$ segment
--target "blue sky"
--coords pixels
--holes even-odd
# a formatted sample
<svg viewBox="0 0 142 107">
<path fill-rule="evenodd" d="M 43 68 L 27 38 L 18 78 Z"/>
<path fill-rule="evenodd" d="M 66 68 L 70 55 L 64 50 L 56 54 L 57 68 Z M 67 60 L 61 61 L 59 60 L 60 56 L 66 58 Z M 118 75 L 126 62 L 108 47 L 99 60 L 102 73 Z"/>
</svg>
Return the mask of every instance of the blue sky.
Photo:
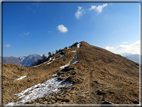
<svg viewBox="0 0 142 107">
<path fill-rule="evenodd" d="M 14 57 L 25 56 L 31 54 L 43 54 L 48 55 L 48 52 L 55 52 L 55 50 L 61 49 L 67 46 L 71 45 L 75 42 L 85 41 L 92 45 L 94 45 L 108 50 L 118 54 L 126 52 L 128 53 L 139 54 L 140 42 L 140 28 L 139 3 L 3 3 L 3 56 L 16 56 Z"/>
</svg>

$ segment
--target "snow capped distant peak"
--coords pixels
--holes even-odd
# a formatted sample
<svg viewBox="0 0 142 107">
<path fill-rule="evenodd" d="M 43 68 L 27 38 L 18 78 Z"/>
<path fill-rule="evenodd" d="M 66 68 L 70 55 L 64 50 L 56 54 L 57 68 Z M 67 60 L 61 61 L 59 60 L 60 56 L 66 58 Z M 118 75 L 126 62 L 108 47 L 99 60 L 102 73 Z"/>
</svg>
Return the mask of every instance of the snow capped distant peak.
<svg viewBox="0 0 142 107">
<path fill-rule="evenodd" d="M 24 57 L 19 57 L 21 59 Z"/>
<path fill-rule="evenodd" d="M 24 57 L 19 57 L 21 63 L 25 58 L 25 55 Z"/>
</svg>

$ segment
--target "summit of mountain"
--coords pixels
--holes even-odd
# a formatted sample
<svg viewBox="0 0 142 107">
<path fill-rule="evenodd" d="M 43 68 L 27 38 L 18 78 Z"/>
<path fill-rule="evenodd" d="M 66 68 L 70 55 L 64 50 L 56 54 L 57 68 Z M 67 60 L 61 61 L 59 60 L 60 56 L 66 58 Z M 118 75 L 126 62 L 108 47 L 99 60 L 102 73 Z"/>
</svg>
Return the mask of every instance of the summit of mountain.
<svg viewBox="0 0 142 107">
<path fill-rule="evenodd" d="M 3 103 L 11 105 L 26 104 L 85 104 L 113 104 L 111 105 L 118 104 L 139 104 L 139 64 L 128 59 L 120 55 L 115 54 L 109 51 L 96 46 L 91 45 L 86 42 L 82 41 L 78 43 L 75 43 L 71 46 L 69 48 L 65 48 L 50 57 L 47 61 L 35 66 L 29 67 L 22 67 L 12 64 L 3 64 Z M 19 97 L 14 95 L 18 93 Z M 19 80 L 20 77 L 24 78 Z"/>
</svg>

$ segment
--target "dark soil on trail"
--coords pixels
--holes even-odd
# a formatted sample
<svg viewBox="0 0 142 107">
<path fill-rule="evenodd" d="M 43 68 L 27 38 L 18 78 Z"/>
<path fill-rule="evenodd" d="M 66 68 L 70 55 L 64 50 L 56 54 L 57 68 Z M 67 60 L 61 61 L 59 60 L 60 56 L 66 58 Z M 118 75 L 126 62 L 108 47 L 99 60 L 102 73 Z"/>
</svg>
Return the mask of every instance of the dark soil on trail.
<svg viewBox="0 0 142 107">
<path fill-rule="evenodd" d="M 35 102 L 36 105 L 41 104 L 139 104 L 139 64 L 129 60 L 119 55 L 117 55 L 106 50 L 89 44 L 85 42 L 81 42 L 80 48 L 73 47 L 70 49 L 65 49 L 63 53 L 69 53 L 62 57 L 56 60 L 52 63 L 48 65 L 43 63 L 41 66 L 33 68 L 20 67 L 12 64 L 3 64 L 3 103 L 6 104 L 13 101 L 13 100 L 18 101 L 14 95 L 14 94 L 20 92 L 24 89 L 28 88 L 36 84 L 41 83 L 45 81 L 50 78 L 51 78 L 52 74 L 57 73 L 58 75 L 58 79 L 61 80 L 65 79 L 68 75 L 73 74 L 66 80 L 73 82 L 72 86 L 60 89 L 64 92 L 63 96 L 58 93 L 54 93 L 50 99 L 49 95 L 26 103 L 31 104 Z M 76 64 L 72 64 L 64 69 L 60 69 L 59 67 L 68 63 L 74 56 L 73 50 L 77 50 L 77 58 L 79 62 Z M 27 78 L 17 82 L 18 81 L 14 80 L 22 75 L 28 75 Z M 56 55 L 57 57 L 60 55 Z M 71 91 L 66 91 L 69 90 Z"/>
</svg>

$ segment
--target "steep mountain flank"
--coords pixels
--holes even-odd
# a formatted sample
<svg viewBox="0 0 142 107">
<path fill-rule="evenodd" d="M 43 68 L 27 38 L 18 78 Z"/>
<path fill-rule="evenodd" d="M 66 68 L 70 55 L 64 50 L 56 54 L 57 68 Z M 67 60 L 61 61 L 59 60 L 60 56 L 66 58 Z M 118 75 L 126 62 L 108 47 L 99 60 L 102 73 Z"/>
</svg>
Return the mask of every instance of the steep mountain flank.
<svg viewBox="0 0 142 107">
<path fill-rule="evenodd" d="M 104 49 L 94 46 L 88 45 L 87 43 L 83 42 L 81 43 L 81 47 L 79 50 L 78 55 L 80 67 L 82 67 L 82 70 L 86 70 L 87 74 L 81 77 L 84 78 L 88 73 L 88 76 L 85 81 L 83 82 L 88 81 L 89 78 L 90 80 L 88 83 L 86 82 L 86 85 L 82 84 L 82 86 L 84 85 L 84 90 L 85 88 L 85 87 L 91 91 L 93 93 L 95 93 L 91 95 L 93 96 L 94 94 L 96 99 L 92 100 L 93 103 L 101 103 L 104 101 L 113 102 L 111 103 L 120 104 L 127 104 L 138 103 L 139 91 L 138 93 L 139 73 L 139 67 L 138 63 L 136 63 L 125 58 L 119 55 L 114 54 Z M 80 72 L 83 74 L 85 73 Z M 90 73 L 90 77 L 89 75 Z M 89 85 L 90 83 L 90 87 Z M 101 101 L 100 99 L 101 97 Z"/>
<path fill-rule="evenodd" d="M 21 67 L 11 64 L 3 64 L 3 103 L 8 105 L 29 104 L 37 104 L 35 105 L 44 104 L 139 104 L 139 66 L 138 64 L 123 57 L 110 52 L 104 49 L 94 46 L 82 41 L 73 45 L 68 48 L 64 49 L 59 53 L 58 53 L 53 56 L 47 61 L 39 65 L 31 67 Z"/>
</svg>

